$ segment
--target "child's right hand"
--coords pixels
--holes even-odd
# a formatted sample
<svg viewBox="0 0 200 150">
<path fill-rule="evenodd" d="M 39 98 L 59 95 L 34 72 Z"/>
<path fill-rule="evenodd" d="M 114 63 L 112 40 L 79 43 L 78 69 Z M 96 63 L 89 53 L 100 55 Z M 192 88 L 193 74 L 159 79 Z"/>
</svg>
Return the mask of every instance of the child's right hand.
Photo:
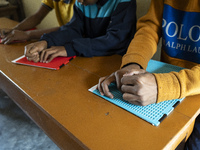
<svg viewBox="0 0 200 150">
<path fill-rule="evenodd" d="M 126 75 L 128 76 L 128 73 L 133 70 L 136 72 L 141 73 L 141 70 L 139 65 L 135 64 L 131 64 L 127 66 L 121 69 L 120 69 L 108 76 L 102 77 L 99 79 L 99 82 L 97 88 L 100 91 L 101 95 L 104 95 L 110 98 L 113 98 L 113 95 L 109 90 L 108 86 L 113 82 L 115 82 L 117 86 L 117 87 L 121 92 L 121 87 L 122 85 L 121 80 L 125 74 Z"/>
<path fill-rule="evenodd" d="M 26 57 L 29 61 L 39 62 L 40 60 L 40 52 L 45 49 L 47 49 L 47 42 L 45 41 L 38 41 L 40 42 L 35 42 L 25 46 L 25 50 L 24 53 Z"/>
</svg>

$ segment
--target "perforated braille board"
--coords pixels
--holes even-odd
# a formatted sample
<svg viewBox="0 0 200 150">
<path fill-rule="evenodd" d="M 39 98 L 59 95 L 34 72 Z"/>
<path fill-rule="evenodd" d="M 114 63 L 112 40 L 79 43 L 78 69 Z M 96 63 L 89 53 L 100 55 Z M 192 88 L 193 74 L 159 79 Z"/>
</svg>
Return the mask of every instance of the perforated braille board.
<svg viewBox="0 0 200 150">
<path fill-rule="evenodd" d="M 112 99 L 105 96 L 102 96 L 98 90 L 96 89 L 96 85 L 88 90 L 90 91 L 97 95 L 122 108 L 139 117 L 156 126 L 158 126 L 163 119 L 173 111 L 173 109 L 185 98 L 170 100 L 166 101 L 155 104 L 151 104 L 146 106 L 140 106 L 132 104 L 122 99 L 122 93 L 119 91 L 114 83 L 112 83 L 109 85 L 109 89 L 112 94 L 113 94 L 114 98 Z M 161 62 L 153 60 L 150 60 L 148 64 L 147 71 L 153 73 L 166 73 L 171 71 L 175 71 L 177 72 L 184 68 L 175 66 Z"/>
</svg>

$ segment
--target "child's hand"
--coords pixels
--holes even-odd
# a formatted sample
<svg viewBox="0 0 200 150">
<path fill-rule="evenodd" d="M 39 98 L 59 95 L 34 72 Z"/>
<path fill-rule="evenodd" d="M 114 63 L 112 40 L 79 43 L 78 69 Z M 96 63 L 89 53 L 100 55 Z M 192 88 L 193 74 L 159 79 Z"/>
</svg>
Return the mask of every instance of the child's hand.
<svg viewBox="0 0 200 150">
<path fill-rule="evenodd" d="M 0 29 L 0 38 L 2 38 L 2 39 L 6 37 L 6 35 L 10 33 L 12 30 L 13 29 Z"/>
<path fill-rule="evenodd" d="M 12 31 L 7 34 L 6 33 L 6 37 L 5 35 L 3 39 L 2 38 L 2 43 L 5 44 L 9 44 L 13 42 L 14 41 L 22 41 L 22 42 L 29 39 L 29 37 L 28 32 L 24 31 L 16 30 L 14 30 Z"/>
<path fill-rule="evenodd" d="M 63 56 L 67 57 L 67 53 L 65 47 L 63 46 L 52 46 L 51 48 L 43 50 L 42 51 L 40 55 L 40 62 L 47 63 L 48 63 L 54 59 L 54 58 L 59 56 Z"/>
<path fill-rule="evenodd" d="M 124 75 L 121 80 L 122 84 L 121 91 L 122 89 L 123 95 L 123 99 L 126 100 L 131 103 L 137 105 L 145 106 L 156 102 L 157 98 L 157 83 L 155 77 L 152 73 L 147 72 L 141 73 L 132 71 L 132 74 L 131 72 L 127 74 Z"/>
<path fill-rule="evenodd" d="M 108 87 L 112 82 L 116 82 L 117 87 L 120 91 L 121 89 L 121 84 L 122 86 L 121 79 L 123 76 L 123 75 L 128 73 L 132 70 L 138 71 L 136 72 L 138 73 L 142 71 L 142 73 L 144 72 L 141 68 L 140 70 L 140 66 L 136 64 L 132 64 L 130 65 L 129 65 L 119 70 L 118 70 L 110 75 L 111 76 L 101 77 L 99 80 L 98 87 L 96 88 L 100 91 L 101 95 L 104 95 L 110 98 L 114 98 L 113 97 L 112 93 L 109 92 L 109 88 Z"/>
<path fill-rule="evenodd" d="M 40 41 L 38 42 L 32 43 L 28 45 L 25 46 L 25 49 L 24 53 L 26 57 L 29 61 L 39 62 L 40 60 L 40 52 L 43 50 L 47 49 L 47 42 L 45 41 Z"/>
</svg>

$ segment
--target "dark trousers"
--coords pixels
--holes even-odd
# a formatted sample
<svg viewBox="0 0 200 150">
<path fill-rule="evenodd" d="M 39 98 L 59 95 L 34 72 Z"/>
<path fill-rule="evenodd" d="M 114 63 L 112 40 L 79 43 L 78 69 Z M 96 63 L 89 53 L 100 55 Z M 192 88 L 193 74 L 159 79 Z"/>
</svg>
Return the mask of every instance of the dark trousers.
<svg viewBox="0 0 200 150">
<path fill-rule="evenodd" d="M 198 115 L 195 121 L 194 128 L 190 136 L 186 142 L 185 146 L 185 150 L 200 150 L 200 115 Z"/>
</svg>

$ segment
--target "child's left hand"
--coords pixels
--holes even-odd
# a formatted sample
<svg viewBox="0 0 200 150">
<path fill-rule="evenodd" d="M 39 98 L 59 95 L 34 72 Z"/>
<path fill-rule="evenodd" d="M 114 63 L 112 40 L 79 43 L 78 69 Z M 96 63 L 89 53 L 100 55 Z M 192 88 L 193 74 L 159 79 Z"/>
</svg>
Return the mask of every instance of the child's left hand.
<svg viewBox="0 0 200 150">
<path fill-rule="evenodd" d="M 41 50 L 40 58 L 40 62 L 47 63 L 51 62 L 54 58 L 59 56 L 63 56 L 67 57 L 67 53 L 65 47 L 63 46 L 52 46 L 51 48 L 43 50 L 42 52 Z"/>
</svg>

